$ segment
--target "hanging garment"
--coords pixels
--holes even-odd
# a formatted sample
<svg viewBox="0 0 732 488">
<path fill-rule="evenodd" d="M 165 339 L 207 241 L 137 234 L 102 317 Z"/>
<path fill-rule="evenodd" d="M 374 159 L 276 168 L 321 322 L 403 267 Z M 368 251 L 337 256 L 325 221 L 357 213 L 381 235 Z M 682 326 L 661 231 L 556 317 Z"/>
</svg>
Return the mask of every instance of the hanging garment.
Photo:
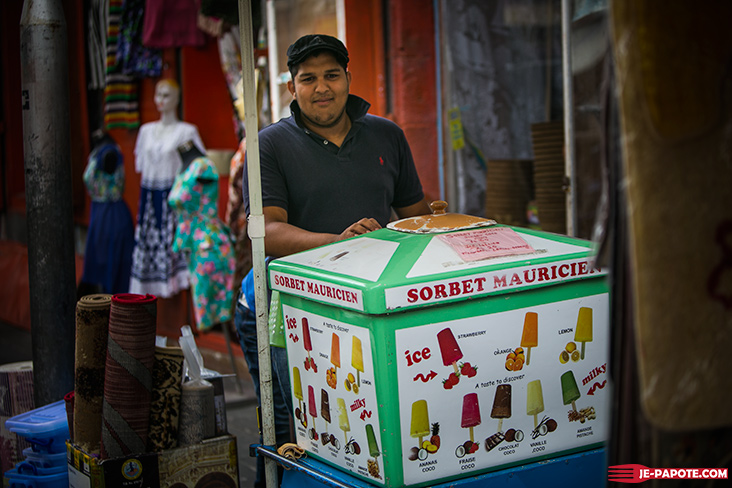
<svg viewBox="0 0 732 488">
<path fill-rule="evenodd" d="M 146 0 L 142 38 L 144 46 L 159 49 L 189 46 L 200 47 L 204 45 L 206 41 L 205 34 L 197 26 L 198 0 Z"/>
<path fill-rule="evenodd" d="M 145 5 L 145 0 L 124 0 L 120 22 L 117 51 L 117 61 L 123 74 L 140 78 L 145 77 L 159 77 L 162 72 L 162 54 L 160 50 L 145 47 L 142 40 Z"/>
<path fill-rule="evenodd" d="M 135 129 L 140 126 L 140 119 L 137 90 L 138 92 L 137 82 L 130 76 L 123 74 L 117 62 L 117 51 L 123 0 L 109 0 L 109 7 L 107 21 L 106 58 L 106 85 L 104 91 L 104 125 L 107 130 L 115 128 Z"/>
<path fill-rule="evenodd" d="M 135 167 L 137 172 L 142 174 L 137 222 L 130 289 L 131 293 L 144 294 L 149 293 L 161 298 L 168 298 L 189 287 L 187 259 L 184 254 L 173 251 L 172 247 L 177 223 L 175 213 L 167 204 L 168 194 L 182 166 L 182 160 L 176 148 L 188 141 L 194 141 L 195 145 L 204 153 L 205 148 L 195 125 L 180 121 L 167 125 L 157 121 L 144 124 L 140 128 L 135 149 Z"/>
<path fill-rule="evenodd" d="M 168 198 L 168 202 L 178 215 L 178 227 L 173 247 L 174 251 L 188 250 L 190 253 L 189 264 L 195 315 L 199 330 L 206 330 L 219 323 L 224 323 L 231 319 L 235 260 L 234 249 L 228 228 L 218 216 L 218 175 L 214 165 L 208 158 L 200 157 L 193 160 L 184 172 L 177 178 Z"/>
<path fill-rule="evenodd" d="M 90 220 L 87 235 L 83 272 L 81 281 L 88 284 L 99 286 L 103 292 L 109 294 L 124 293 L 128 291 L 134 243 L 134 229 L 131 212 L 122 198 L 125 180 L 125 174 L 122 154 L 118 145 L 112 141 L 107 141 L 94 148 L 90 154 L 83 178 L 84 183 L 91 198 Z M 104 160 L 116 161 L 116 165 L 105 171 Z"/>
</svg>

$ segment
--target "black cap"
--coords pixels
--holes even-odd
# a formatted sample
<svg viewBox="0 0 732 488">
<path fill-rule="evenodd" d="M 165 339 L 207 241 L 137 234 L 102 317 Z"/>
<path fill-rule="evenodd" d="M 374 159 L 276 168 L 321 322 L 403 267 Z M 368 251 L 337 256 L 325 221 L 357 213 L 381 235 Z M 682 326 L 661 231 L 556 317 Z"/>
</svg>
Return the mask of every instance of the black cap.
<svg viewBox="0 0 732 488">
<path fill-rule="evenodd" d="M 300 38 L 288 47 L 287 53 L 288 59 L 287 64 L 289 68 L 302 62 L 315 51 L 320 50 L 328 50 L 334 53 L 336 57 L 347 65 L 349 61 L 348 51 L 342 42 L 338 39 L 329 35 L 318 34 L 314 35 L 306 35 Z"/>
</svg>

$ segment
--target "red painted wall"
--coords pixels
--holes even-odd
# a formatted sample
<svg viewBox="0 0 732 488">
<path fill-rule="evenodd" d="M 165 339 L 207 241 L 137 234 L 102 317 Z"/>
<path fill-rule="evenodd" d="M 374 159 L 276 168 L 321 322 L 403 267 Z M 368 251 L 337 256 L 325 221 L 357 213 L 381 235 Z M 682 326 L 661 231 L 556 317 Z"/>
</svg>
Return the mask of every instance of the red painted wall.
<svg viewBox="0 0 732 488">
<path fill-rule="evenodd" d="M 403 128 L 409 142 L 428 202 L 439 198 L 439 185 L 437 149 L 435 61 L 434 36 L 434 14 L 431 2 L 420 0 L 394 0 L 387 3 L 390 27 L 390 44 L 388 53 L 391 70 L 391 90 L 393 119 Z"/>
</svg>

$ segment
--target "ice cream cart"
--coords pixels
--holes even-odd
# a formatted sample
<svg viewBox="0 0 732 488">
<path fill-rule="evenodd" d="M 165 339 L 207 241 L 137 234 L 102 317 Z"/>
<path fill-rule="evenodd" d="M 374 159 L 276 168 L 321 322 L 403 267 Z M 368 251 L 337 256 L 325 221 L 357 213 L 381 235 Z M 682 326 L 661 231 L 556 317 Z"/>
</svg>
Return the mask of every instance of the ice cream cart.
<svg viewBox="0 0 732 488">
<path fill-rule="evenodd" d="M 297 442 L 310 459 L 335 468 L 358 480 L 381 486 L 425 486 L 588 452 L 598 452 L 608 437 L 611 414 L 608 378 L 608 287 L 605 271 L 592 267 L 592 243 L 555 234 L 500 225 L 483 220 L 452 232 L 429 231 L 422 224 L 408 228 L 391 227 L 273 261 L 269 268 L 270 286 L 280 292 L 295 416 Z"/>
</svg>

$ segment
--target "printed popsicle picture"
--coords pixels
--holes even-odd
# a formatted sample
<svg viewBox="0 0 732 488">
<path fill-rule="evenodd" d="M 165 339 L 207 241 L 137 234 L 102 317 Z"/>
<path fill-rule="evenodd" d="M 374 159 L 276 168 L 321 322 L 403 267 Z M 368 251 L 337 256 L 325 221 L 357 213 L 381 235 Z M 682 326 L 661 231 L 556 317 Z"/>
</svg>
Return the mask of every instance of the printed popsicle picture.
<svg viewBox="0 0 732 488">
<path fill-rule="evenodd" d="M 439 332 L 437 337 L 444 366 L 453 366 L 455 374 L 459 374 L 457 362 L 464 356 L 450 328 L 446 328 Z"/>
<path fill-rule="evenodd" d="M 372 424 L 368 424 L 365 426 L 367 439 L 370 458 L 367 461 L 367 468 L 370 475 L 375 478 L 379 479 L 381 478 L 379 465 L 378 462 L 378 456 L 381 454 L 378 445 L 374 429 Z"/>
<path fill-rule="evenodd" d="M 541 381 L 537 379 L 532 381 L 527 384 L 527 415 L 533 416 L 534 420 L 534 428 L 531 434 L 532 440 L 537 437 L 554 431 L 557 427 L 557 422 L 545 415 L 539 423 L 537 416 L 538 414 L 544 411 L 544 402 Z"/>
<path fill-rule="evenodd" d="M 315 428 L 315 419 L 318 417 L 314 389 L 312 385 L 308 385 L 308 406 L 312 420 L 312 425 L 310 430 L 309 435 L 311 439 L 318 440 L 318 434 Z"/>
<path fill-rule="evenodd" d="M 535 312 L 527 312 L 525 316 L 520 346 L 526 349 L 526 365 L 530 365 L 531 351 L 531 347 L 538 347 L 538 314 Z"/>
<path fill-rule="evenodd" d="M 307 353 L 307 357 L 304 363 L 305 369 L 308 370 L 312 368 L 314 372 L 317 372 L 317 367 L 314 360 L 310 354 L 313 348 L 312 345 L 309 324 L 307 318 L 303 316 L 302 320 L 303 336 L 303 346 Z"/>
<path fill-rule="evenodd" d="M 346 406 L 344 398 L 338 398 L 337 401 L 338 416 L 339 422 L 339 428 L 343 431 L 346 444 L 348 443 L 348 432 L 350 432 L 350 425 Z"/>
<path fill-rule="evenodd" d="M 302 385 L 300 371 L 298 367 L 293 367 L 293 392 L 298 401 L 298 407 L 295 411 L 295 416 L 301 423 L 303 427 L 307 427 L 307 418 L 306 414 L 303 410 L 303 406 L 302 404 L 303 400 Z"/>
<path fill-rule="evenodd" d="M 367 438 L 370 456 L 375 458 L 380 455 L 380 451 L 377 442 L 374 430 L 372 424 L 366 424 L 366 430 Z"/>
<path fill-rule="evenodd" d="M 463 358 L 463 354 L 451 329 L 447 328 L 440 331 L 437 335 L 438 342 L 440 349 L 442 359 L 445 366 L 452 366 L 454 370 L 443 382 L 443 387 L 449 390 L 459 383 L 460 376 L 473 377 L 477 374 L 477 366 L 469 364 L 469 362 L 461 363 L 458 368 L 458 361 Z"/>
<path fill-rule="evenodd" d="M 477 393 L 470 393 L 464 396 L 463 401 L 461 421 L 461 428 L 465 428 L 469 429 L 469 440 L 456 448 L 456 456 L 460 458 L 467 454 L 471 454 L 478 450 L 480 444 L 474 443 L 474 427 L 481 425 L 481 417 Z"/>
<path fill-rule="evenodd" d="M 579 399 L 581 395 L 573 373 L 571 370 L 562 374 L 560 379 L 562 392 L 563 404 L 567 405 L 571 404 L 572 410 L 576 412 L 576 408 L 575 401 Z"/>
<path fill-rule="evenodd" d="M 433 452 L 437 452 L 437 447 L 428 440 L 423 439 L 430 434 L 430 427 L 428 407 L 427 401 L 422 399 L 414 402 L 411 409 L 410 437 L 418 439 L 418 447 L 411 447 L 409 458 L 411 460 L 423 460 L 427 458 L 428 454 L 428 446 Z"/>
<path fill-rule="evenodd" d="M 331 339 L 331 346 L 330 361 L 333 366 L 326 371 L 326 382 L 331 388 L 335 389 L 337 384 L 337 370 L 340 366 L 340 337 L 334 332 Z"/>
<path fill-rule="evenodd" d="M 511 384 L 501 384 L 503 385 L 498 385 L 496 391 L 490 416 L 494 419 L 499 419 L 497 432 L 503 432 L 503 420 L 511 417 Z"/>
<path fill-rule="evenodd" d="M 537 415 L 544 411 L 544 407 L 543 392 L 540 379 L 531 381 L 527 385 L 527 415 L 533 416 L 534 422 L 534 428 L 536 428 L 538 424 Z"/>
<path fill-rule="evenodd" d="M 331 347 L 330 361 L 336 369 L 340 367 L 340 337 L 335 333 L 332 334 Z"/>
<path fill-rule="evenodd" d="M 358 337 L 354 336 L 352 338 L 352 349 L 351 362 L 352 366 L 356 369 L 356 387 L 353 392 L 358 393 L 358 389 L 360 386 L 360 374 L 364 371 L 363 356 L 362 345 L 362 341 Z"/>
<path fill-rule="evenodd" d="M 585 346 L 586 342 L 592 342 L 593 338 L 593 313 L 591 308 L 585 307 L 580 307 L 578 314 L 577 324 L 575 330 L 574 340 L 581 343 L 580 359 L 585 359 Z"/>
<path fill-rule="evenodd" d="M 328 433 L 328 427 L 331 422 L 331 411 L 329 401 L 329 395 L 327 391 L 321 388 L 321 404 L 320 413 L 325 423 L 325 431 L 321 435 L 321 441 L 324 446 L 330 443 L 337 449 L 340 449 L 340 444 L 335 435 Z"/>
<path fill-rule="evenodd" d="M 592 406 L 578 410 L 575 403 L 581 396 L 575 377 L 571 370 L 562 374 L 560 378 L 563 400 L 563 404 L 567 405 L 571 404 L 572 408 L 568 413 L 568 419 L 570 422 L 575 421 L 579 421 L 583 423 L 587 420 L 592 420 L 596 418 L 595 410 Z"/>
</svg>

